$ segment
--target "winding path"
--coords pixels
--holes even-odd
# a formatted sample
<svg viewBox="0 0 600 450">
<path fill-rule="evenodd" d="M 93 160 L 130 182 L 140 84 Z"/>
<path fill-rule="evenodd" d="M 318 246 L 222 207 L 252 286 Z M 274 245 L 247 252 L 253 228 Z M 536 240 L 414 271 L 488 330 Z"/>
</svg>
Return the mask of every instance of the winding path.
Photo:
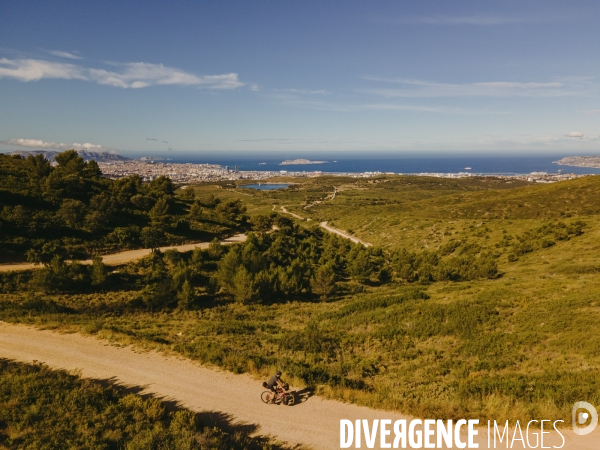
<svg viewBox="0 0 600 450">
<path fill-rule="evenodd" d="M 284 206 L 281 206 L 281 211 L 286 214 L 288 214 L 300 220 L 305 221 L 305 220 L 309 221 L 312 219 L 307 219 L 297 214 L 291 212 L 287 210 L 288 209 Z"/>
<path fill-rule="evenodd" d="M 360 244 L 366 247 L 372 246 L 372 244 L 355 237 L 344 231 L 340 229 L 327 225 L 327 220 L 318 224 L 323 228 L 328 231 L 350 240 L 355 243 Z"/>
<path fill-rule="evenodd" d="M 110 266 L 122 264 L 139 259 L 151 253 L 152 249 L 136 249 L 102 256 L 103 263 Z M 202 242 L 175 246 L 168 246 L 158 248 L 162 251 L 173 249 L 183 252 L 192 250 L 196 248 L 207 249 L 211 243 L 207 242 Z M 0 272 L 4 272 L 29 270 L 41 267 L 30 263 L 18 263 L 16 264 L 4 264 L 0 265 Z M 245 234 L 237 234 L 229 238 L 222 240 L 221 244 L 225 245 L 243 242 L 247 239 Z M 92 260 L 84 260 L 79 263 L 87 266 L 92 264 Z"/>
<path fill-rule="evenodd" d="M 134 347 L 118 347 L 92 337 L 76 334 L 66 334 L 0 322 L 0 357 L 24 362 L 41 361 L 50 367 L 71 370 L 80 370 L 83 377 L 105 379 L 128 386 L 144 387 L 142 393 L 151 393 L 197 412 L 220 412 L 228 414 L 234 424 L 258 424 L 257 434 L 270 435 L 292 444 L 301 444 L 316 449 L 339 449 L 340 435 L 340 420 L 375 419 L 412 419 L 397 413 L 386 412 L 324 399 L 312 396 L 292 407 L 263 404 L 259 398 L 263 389 L 260 382 L 247 375 L 236 375 L 220 370 L 211 369 L 182 357 L 168 356 L 152 351 L 141 351 Z M 597 450 L 598 431 L 584 437 L 578 437 L 570 430 L 563 430 L 567 443 L 563 448 L 569 450 Z M 560 437 L 554 433 L 545 437 L 545 445 L 561 445 Z M 479 429 L 480 448 L 487 448 L 487 429 Z M 379 448 L 379 438 L 375 447 Z"/>
</svg>

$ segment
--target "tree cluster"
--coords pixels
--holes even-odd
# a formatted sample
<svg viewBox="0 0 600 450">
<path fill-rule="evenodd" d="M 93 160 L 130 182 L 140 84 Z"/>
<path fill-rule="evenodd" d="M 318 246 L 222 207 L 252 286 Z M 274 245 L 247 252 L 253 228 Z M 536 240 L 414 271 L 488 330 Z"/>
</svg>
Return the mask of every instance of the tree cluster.
<svg viewBox="0 0 600 450">
<path fill-rule="evenodd" d="M 59 255 L 56 253 L 44 267 L 34 272 L 29 282 L 29 288 L 34 291 L 40 291 L 49 293 L 56 292 L 83 291 L 91 288 L 103 288 L 109 275 L 108 269 L 102 261 L 101 256 L 95 256 L 92 261 L 91 265 L 85 266 L 76 261 L 67 262 Z"/>
<path fill-rule="evenodd" d="M 295 226 L 287 219 L 275 216 L 259 216 L 251 219 L 256 233 L 251 234 L 243 245 L 231 247 L 218 263 L 218 267 L 212 279 L 218 288 L 234 297 L 238 301 L 246 302 L 259 300 L 268 301 L 278 298 L 297 298 L 307 294 L 325 297 L 335 292 L 343 281 L 352 281 L 364 284 L 385 283 L 392 281 L 407 282 L 460 281 L 481 278 L 494 278 L 498 275 L 497 260 L 498 255 L 483 251 L 476 245 L 463 245 L 459 242 L 452 242 L 436 252 L 410 252 L 405 249 L 390 253 L 376 247 L 366 248 L 334 235 L 324 233 L 319 229 L 309 231 Z"/>
<path fill-rule="evenodd" d="M 248 233 L 245 243 L 232 245 L 221 245 L 216 237 L 204 251 L 198 248 L 192 252 L 182 253 L 172 250 L 162 252 L 155 250 L 149 256 L 128 266 L 118 274 L 111 274 L 112 284 L 119 284 L 119 278 L 128 273 L 129 281 L 140 290 L 139 303 L 151 310 L 167 308 L 191 309 L 201 296 L 230 298 L 243 303 L 262 302 L 269 303 L 283 300 L 325 298 L 337 293 L 354 292 L 361 284 L 376 285 L 392 282 L 408 284 L 417 283 L 424 284 L 439 281 L 461 281 L 482 278 L 495 278 L 498 274 L 497 261 L 498 255 L 483 251 L 478 245 L 451 241 L 436 251 L 411 252 L 404 249 L 388 253 L 377 247 L 367 248 L 317 228 L 310 230 L 295 225 L 288 219 L 274 214 L 270 216 L 255 216 L 250 220 L 255 231 Z M 30 283 L 31 288 L 49 292 L 106 287 L 107 270 L 99 257 L 94 258 L 92 265 L 85 268 L 76 262 L 68 264 L 55 253 L 42 269 L 35 272 Z M 48 255 L 52 254 L 52 248 L 47 248 Z"/>
<path fill-rule="evenodd" d="M 168 177 L 161 176 L 147 183 L 136 175 L 114 180 L 103 178 L 97 163 L 93 161 L 85 162 L 73 149 L 56 155 L 56 165 L 52 165 L 41 155 L 27 157 L 0 155 L 0 246 L 4 251 L 3 258 L 14 259 L 28 251 L 29 261 L 48 263 L 57 252 L 70 258 L 78 258 L 104 250 L 141 246 L 153 248 L 222 233 L 244 225 L 245 210 L 239 201 L 222 202 L 214 197 L 203 203 L 195 199 L 193 190 L 186 189 L 181 197 L 175 196 L 176 186 Z"/>
</svg>

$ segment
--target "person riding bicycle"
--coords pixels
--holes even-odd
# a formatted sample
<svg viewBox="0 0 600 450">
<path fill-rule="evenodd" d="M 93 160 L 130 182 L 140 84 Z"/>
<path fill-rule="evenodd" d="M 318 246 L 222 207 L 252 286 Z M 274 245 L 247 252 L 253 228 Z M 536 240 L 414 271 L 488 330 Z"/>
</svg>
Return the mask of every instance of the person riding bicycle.
<svg viewBox="0 0 600 450">
<path fill-rule="evenodd" d="M 263 385 L 264 387 L 270 389 L 274 394 L 271 403 L 275 402 L 277 394 L 277 387 L 284 391 L 287 389 L 283 386 L 287 384 L 281 379 L 282 372 L 277 370 L 276 374 L 269 378 Z"/>
</svg>

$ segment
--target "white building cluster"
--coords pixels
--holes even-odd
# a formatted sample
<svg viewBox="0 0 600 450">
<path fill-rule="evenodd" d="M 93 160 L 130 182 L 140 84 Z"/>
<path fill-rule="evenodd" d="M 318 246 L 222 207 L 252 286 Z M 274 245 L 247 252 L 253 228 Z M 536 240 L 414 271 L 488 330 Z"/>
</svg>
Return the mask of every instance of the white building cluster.
<svg viewBox="0 0 600 450">
<path fill-rule="evenodd" d="M 175 163 L 161 162 L 150 160 L 128 160 L 130 161 L 107 162 L 97 162 L 105 177 L 110 178 L 121 178 L 133 175 L 139 175 L 145 181 L 150 181 L 164 175 L 179 183 L 210 182 L 240 180 L 261 180 L 282 175 L 296 177 L 315 177 L 325 175 L 354 177 L 358 178 L 378 176 L 384 174 L 380 172 L 350 173 L 323 173 L 319 171 L 288 171 L 284 170 L 278 171 L 244 171 L 212 164 Z"/>
<path fill-rule="evenodd" d="M 106 178 L 121 178 L 133 175 L 139 175 L 145 181 L 150 181 L 164 175 L 179 183 L 192 183 L 243 180 L 261 180 L 282 175 L 294 177 L 341 176 L 356 178 L 369 178 L 384 175 L 394 175 L 390 172 L 373 172 L 351 173 L 346 172 L 330 173 L 324 173 L 320 171 L 288 171 L 284 170 L 278 171 L 242 171 L 213 164 L 173 163 L 148 160 L 130 160 L 126 161 L 98 162 L 99 166 Z M 520 179 L 532 182 L 547 183 L 576 178 L 586 176 L 569 173 L 557 173 L 533 172 L 529 174 L 517 175 L 493 175 L 499 178 L 514 179 Z M 412 175 L 452 178 L 470 177 L 479 175 L 471 172 L 460 172 L 458 173 L 420 173 Z"/>
<path fill-rule="evenodd" d="M 169 163 L 135 160 L 120 162 L 108 162 L 98 163 L 100 168 L 105 176 L 109 178 L 121 178 L 133 175 L 139 175 L 145 181 L 150 181 L 155 179 L 162 175 L 167 176 L 176 182 L 187 183 L 211 181 L 238 180 L 243 179 L 258 180 L 275 176 L 280 174 L 276 172 L 252 171 L 239 171 L 213 164 Z"/>
</svg>

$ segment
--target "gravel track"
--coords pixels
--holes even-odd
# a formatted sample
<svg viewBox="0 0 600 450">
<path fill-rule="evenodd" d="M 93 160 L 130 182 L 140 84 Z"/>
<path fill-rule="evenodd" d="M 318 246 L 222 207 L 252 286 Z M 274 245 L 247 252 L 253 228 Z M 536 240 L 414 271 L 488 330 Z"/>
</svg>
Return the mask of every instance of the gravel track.
<svg viewBox="0 0 600 450">
<path fill-rule="evenodd" d="M 372 246 L 372 244 L 355 237 L 344 231 L 337 228 L 331 226 L 327 224 L 327 220 L 319 224 L 321 227 L 330 232 L 338 235 L 342 237 L 350 240 L 355 243 L 360 244 L 366 247 Z"/>
<path fill-rule="evenodd" d="M 139 259 L 151 253 L 152 249 L 136 249 L 102 256 L 103 263 L 110 266 L 122 264 Z M 4 264 L 0 265 L 0 272 L 4 272 L 29 270 L 41 267 L 30 263 L 18 263 L 16 264 Z M 207 249 L 210 243 L 205 242 L 174 246 L 168 246 L 158 248 L 163 252 L 170 249 L 174 249 L 183 252 L 192 250 L 195 248 Z M 243 242 L 247 239 L 245 234 L 237 234 L 220 242 L 224 245 Z M 79 264 L 87 265 L 91 265 L 93 260 L 82 260 Z"/>
<path fill-rule="evenodd" d="M 80 370 L 83 377 L 110 380 L 130 387 L 139 386 L 144 388 L 142 393 L 150 393 L 198 412 L 221 412 L 230 417 L 233 424 L 258 425 L 256 434 L 273 436 L 280 440 L 314 449 L 339 449 L 339 419 L 360 419 L 411 419 L 397 413 L 385 412 L 306 395 L 301 402 L 293 406 L 266 405 L 261 402 L 260 395 L 263 390 L 261 382 L 248 375 L 238 375 L 204 366 L 182 357 L 168 356 L 152 351 L 142 351 L 134 347 L 118 347 L 96 338 L 75 333 L 67 334 L 0 322 L 0 357 L 26 362 L 39 361 L 51 367 L 69 370 Z M 588 436 L 578 437 L 570 430 L 563 431 L 567 442 L 563 449 L 598 450 L 598 429 Z M 562 440 L 554 433 L 546 436 L 545 445 L 561 446 Z M 485 429 L 479 429 L 480 448 L 487 448 L 487 435 Z M 522 448 L 519 440 L 514 448 Z"/>
</svg>

